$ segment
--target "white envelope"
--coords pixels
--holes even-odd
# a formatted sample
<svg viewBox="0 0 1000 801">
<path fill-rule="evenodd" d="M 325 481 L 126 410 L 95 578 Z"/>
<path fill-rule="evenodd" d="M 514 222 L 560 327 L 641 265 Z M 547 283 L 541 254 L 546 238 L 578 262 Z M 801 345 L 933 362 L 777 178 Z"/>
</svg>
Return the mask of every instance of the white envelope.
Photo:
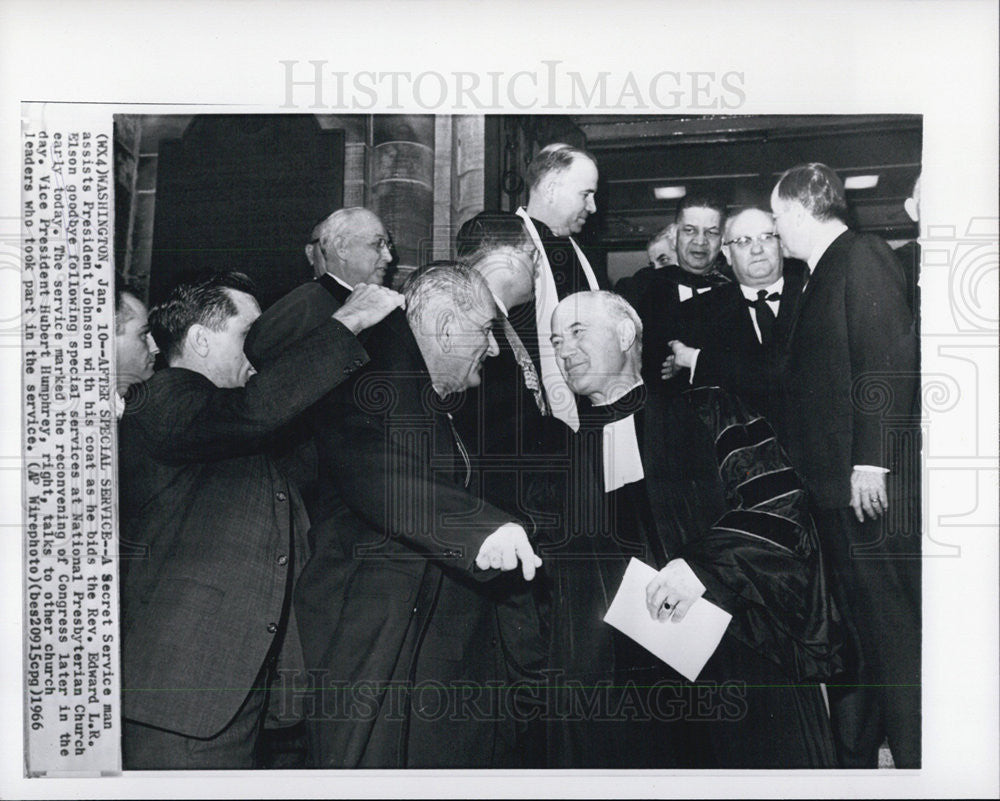
<svg viewBox="0 0 1000 801">
<path fill-rule="evenodd" d="M 720 607 L 701 597 L 695 602 L 681 621 L 666 620 L 662 621 L 652 619 L 646 606 L 646 586 L 658 573 L 655 569 L 632 557 L 621 584 L 603 620 L 634 640 L 691 681 L 695 681 L 706 663 L 718 646 L 732 616 Z"/>
</svg>

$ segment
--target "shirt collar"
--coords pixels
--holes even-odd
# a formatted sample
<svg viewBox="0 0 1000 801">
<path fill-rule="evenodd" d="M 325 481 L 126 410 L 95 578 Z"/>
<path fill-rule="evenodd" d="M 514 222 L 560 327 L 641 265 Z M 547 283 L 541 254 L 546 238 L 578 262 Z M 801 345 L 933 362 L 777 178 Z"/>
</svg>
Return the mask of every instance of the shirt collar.
<svg viewBox="0 0 1000 801">
<path fill-rule="evenodd" d="M 756 288 L 747 286 L 740 284 L 740 290 L 746 299 L 754 301 L 757 299 L 760 289 L 764 289 L 768 295 L 775 293 L 780 293 L 783 289 L 784 280 L 782 275 L 777 281 L 766 287 Z"/>
<path fill-rule="evenodd" d="M 810 273 L 815 270 L 818 262 L 829 247 L 843 232 L 847 230 L 847 226 L 841 222 L 837 222 L 826 227 L 823 234 L 814 247 L 807 260 Z"/>
<path fill-rule="evenodd" d="M 593 404 L 594 408 L 598 408 L 612 405 L 639 387 L 643 385 L 643 381 L 641 379 L 606 402 L 601 404 Z"/>
<path fill-rule="evenodd" d="M 352 292 L 353 292 L 353 287 L 352 287 L 332 272 L 327 271 L 326 275 L 328 275 L 335 281 L 343 287 Z"/>
</svg>

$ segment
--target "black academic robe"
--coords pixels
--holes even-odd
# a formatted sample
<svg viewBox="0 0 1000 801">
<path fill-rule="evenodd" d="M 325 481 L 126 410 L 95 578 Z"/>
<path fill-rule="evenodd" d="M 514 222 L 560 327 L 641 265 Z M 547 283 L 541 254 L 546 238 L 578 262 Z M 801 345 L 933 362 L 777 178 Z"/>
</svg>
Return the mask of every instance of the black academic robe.
<svg viewBox="0 0 1000 801">
<path fill-rule="evenodd" d="M 748 414 L 737 400 L 717 389 L 694 390 L 681 397 L 646 393 L 642 386 L 610 406 L 581 408 L 581 428 L 576 440 L 576 473 L 569 496 L 570 536 L 541 550 L 559 591 L 551 616 L 550 668 L 590 680 L 592 687 L 612 681 L 619 693 L 608 693 L 615 719 L 600 726 L 570 722 L 551 727 L 550 748 L 559 765 L 593 766 L 595 757 L 630 766 L 743 767 L 833 767 L 833 748 L 818 684 L 839 665 L 839 619 L 827 595 L 814 528 L 807 512 L 805 493 L 763 418 Z M 726 636 L 694 685 L 601 622 L 632 555 L 660 569 L 668 559 L 684 558 L 707 588 L 706 597 L 734 615 Z M 602 445 L 604 424 L 633 413 L 646 479 L 603 493 Z M 626 754 L 606 751 L 607 733 L 626 720 L 614 742 L 627 748 Z"/>
</svg>

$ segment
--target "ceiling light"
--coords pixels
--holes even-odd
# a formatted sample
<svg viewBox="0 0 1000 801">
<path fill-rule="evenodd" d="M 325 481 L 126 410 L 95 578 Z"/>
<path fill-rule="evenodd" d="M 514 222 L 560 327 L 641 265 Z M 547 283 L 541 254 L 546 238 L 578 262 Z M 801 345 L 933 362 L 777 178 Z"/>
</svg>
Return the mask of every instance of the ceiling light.
<svg viewBox="0 0 1000 801">
<path fill-rule="evenodd" d="M 654 187 L 653 191 L 654 197 L 658 200 L 668 200 L 681 198 L 686 195 L 686 188 L 683 186 L 667 186 L 663 187 Z"/>
<path fill-rule="evenodd" d="M 877 175 L 860 175 L 846 178 L 844 182 L 844 186 L 845 190 L 856 190 L 873 188 L 877 185 L 879 176 Z"/>
</svg>

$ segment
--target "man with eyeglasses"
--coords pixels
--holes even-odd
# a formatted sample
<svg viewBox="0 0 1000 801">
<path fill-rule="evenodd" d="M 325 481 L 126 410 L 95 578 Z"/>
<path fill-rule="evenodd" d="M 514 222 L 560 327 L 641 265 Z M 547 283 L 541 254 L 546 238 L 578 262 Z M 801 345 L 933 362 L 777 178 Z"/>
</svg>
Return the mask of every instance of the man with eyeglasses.
<svg viewBox="0 0 1000 801">
<path fill-rule="evenodd" d="M 780 429 L 781 421 L 778 370 L 803 285 L 802 263 L 794 261 L 785 266 L 772 214 L 757 208 L 747 208 L 732 217 L 726 223 L 722 251 L 738 281 L 692 299 L 688 309 L 685 340 L 671 343 L 677 367 L 691 369 L 691 384 L 699 386 L 721 386 L 738 395 L 754 410 Z"/>
<path fill-rule="evenodd" d="M 684 338 L 682 306 L 696 296 L 730 283 L 729 279 L 718 270 L 718 262 L 725 216 L 725 204 L 717 198 L 706 195 L 688 195 L 678 205 L 674 234 L 674 247 L 677 263 L 654 270 L 642 271 L 633 279 L 623 279 L 615 289 L 632 304 L 639 314 L 644 327 L 642 379 L 652 388 L 663 385 L 663 380 L 676 374 L 669 342 L 673 339 Z M 670 369 L 665 372 L 665 361 Z"/>
<path fill-rule="evenodd" d="M 317 224 L 312 231 L 311 241 L 306 245 L 305 252 L 319 283 L 324 286 L 339 303 L 343 303 L 347 296 L 360 283 L 382 284 L 388 267 L 392 259 L 392 244 L 384 225 L 376 214 L 360 206 L 337 210 Z"/>
</svg>

